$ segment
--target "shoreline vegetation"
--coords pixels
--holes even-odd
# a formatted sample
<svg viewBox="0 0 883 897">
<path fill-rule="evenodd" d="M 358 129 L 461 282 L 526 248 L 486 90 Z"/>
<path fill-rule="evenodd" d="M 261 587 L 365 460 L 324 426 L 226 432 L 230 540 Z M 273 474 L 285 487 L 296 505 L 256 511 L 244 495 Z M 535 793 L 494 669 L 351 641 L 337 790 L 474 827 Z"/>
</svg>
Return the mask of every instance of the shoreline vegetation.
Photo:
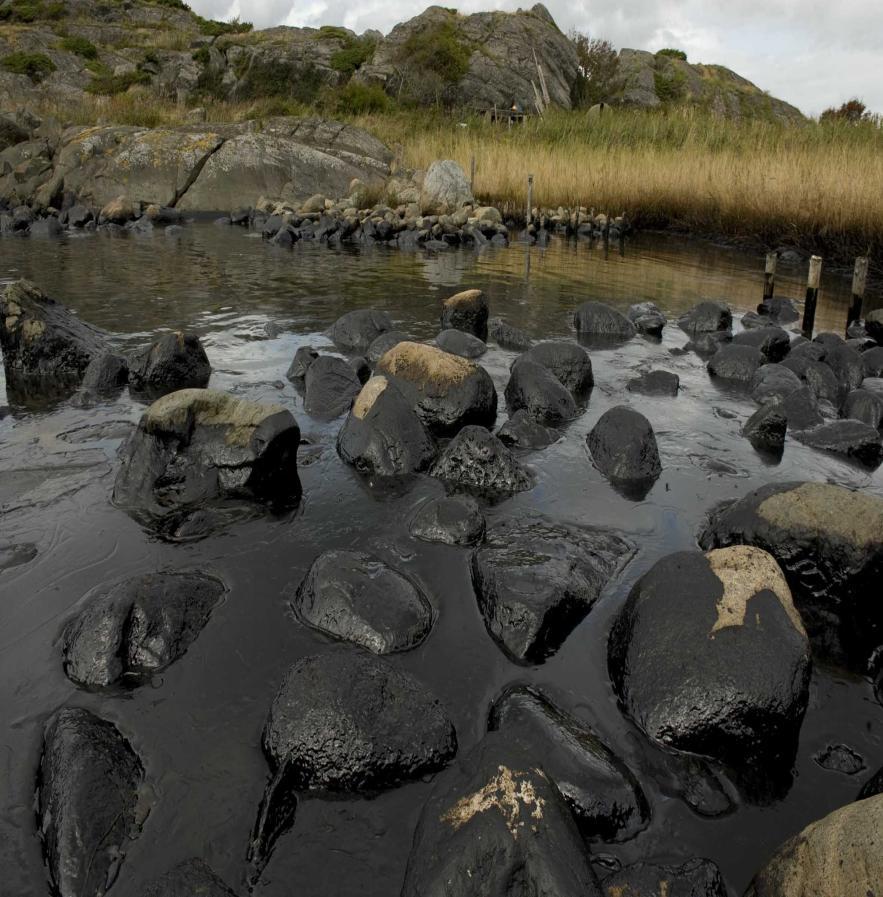
<svg viewBox="0 0 883 897">
<path fill-rule="evenodd" d="M 634 227 L 669 230 L 773 247 L 787 246 L 822 254 L 833 263 L 849 264 L 857 254 L 879 258 L 883 245 L 883 134 L 878 122 L 816 121 L 788 125 L 759 120 L 731 121 L 694 108 L 674 108 L 663 111 L 616 108 L 601 113 L 552 110 L 512 127 L 453 112 L 407 109 L 351 114 L 271 100 L 246 103 L 206 103 L 206 125 L 286 114 L 330 114 L 370 131 L 392 148 L 399 168 L 427 168 L 435 159 L 452 158 L 469 173 L 473 155 L 476 161 L 475 194 L 515 218 L 524 216 L 527 174 L 534 174 L 533 198 L 535 206 L 572 208 L 580 204 L 616 215 L 624 214 Z M 193 123 L 187 108 L 135 91 L 108 98 L 93 98 L 76 108 L 40 110 L 75 124 L 113 123 L 159 127 Z"/>
</svg>

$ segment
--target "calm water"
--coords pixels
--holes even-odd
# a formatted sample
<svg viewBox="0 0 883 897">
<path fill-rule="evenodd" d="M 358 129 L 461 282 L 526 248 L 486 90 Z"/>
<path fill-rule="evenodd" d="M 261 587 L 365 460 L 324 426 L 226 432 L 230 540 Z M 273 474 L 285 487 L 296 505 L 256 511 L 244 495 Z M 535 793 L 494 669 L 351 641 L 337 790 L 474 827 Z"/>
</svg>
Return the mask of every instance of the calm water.
<svg viewBox="0 0 883 897">
<path fill-rule="evenodd" d="M 9 240 L 0 243 L 0 282 L 26 276 L 89 320 L 136 345 L 163 328 L 187 328 L 201 335 L 214 368 L 212 386 L 259 400 L 283 401 L 292 408 L 308 441 L 300 457 L 304 498 L 297 512 L 282 520 L 252 520 L 196 544 L 169 545 L 153 540 L 109 501 L 120 439 L 144 409 L 128 397 L 87 411 L 65 404 L 37 412 L 17 408 L 0 423 L 0 542 L 33 542 L 37 556 L 0 574 L 0 845 L 1 893 L 23 897 L 48 893 L 34 820 L 34 783 L 44 719 L 62 703 L 83 705 L 114 721 L 135 746 L 146 767 L 153 803 L 141 836 L 132 844 L 113 893 L 134 894 L 146 879 L 189 856 L 202 856 L 235 888 L 243 881 L 245 849 L 268 774 L 259 738 L 271 701 L 287 668 L 302 655 L 327 650 L 331 642 L 295 622 L 286 603 L 317 553 L 336 546 L 372 551 L 422 583 L 439 613 L 435 630 L 422 646 L 391 661 L 422 679 L 449 708 L 464 752 L 482 737 L 489 703 L 513 680 L 533 682 L 594 728 L 637 773 L 654 808 L 653 824 L 630 843 L 591 849 L 622 860 L 707 856 L 718 862 L 736 895 L 781 840 L 855 796 L 864 778 L 883 762 L 883 712 L 866 681 L 817 666 L 792 786 L 785 799 L 767 808 L 742 803 L 728 817 L 705 821 L 660 787 L 644 737 L 618 712 L 605 667 L 608 626 L 636 578 L 664 554 L 691 547 L 707 508 L 770 481 L 807 478 L 883 492 L 883 477 L 789 441 L 780 465 L 766 466 L 737 432 L 755 406 L 746 396 L 714 386 L 696 355 L 671 356 L 687 337 L 670 326 L 660 344 L 638 339 L 619 349 L 592 352 L 596 384 L 587 413 L 569 426 L 563 441 L 524 460 L 538 472 L 536 488 L 487 510 L 489 521 L 534 510 L 561 521 L 620 529 L 640 546 L 639 554 L 555 655 L 538 668 L 510 664 L 487 634 L 471 590 L 466 551 L 412 541 L 406 523 L 415 506 L 443 488 L 426 477 L 404 495 L 377 497 L 337 457 L 333 442 L 340 423 L 311 421 L 284 373 L 298 345 L 327 345 L 320 332 L 347 309 L 373 305 L 388 310 L 399 328 L 421 339 L 435 336 L 441 298 L 464 287 L 485 289 L 495 313 L 539 338 L 572 336 L 566 313 L 592 297 L 622 304 L 650 298 L 672 314 L 705 297 L 725 298 L 744 311 L 758 304 L 763 259 L 729 250 L 644 236 L 628 243 L 625 256 L 555 241 L 546 251 L 518 246 L 484 253 L 454 252 L 432 257 L 386 250 L 273 249 L 241 231 L 197 224 L 179 239 L 79 237 L 60 242 Z M 62 671 L 57 637 L 89 589 L 139 572 L 183 568 L 208 570 L 226 581 L 230 593 L 186 655 L 150 686 L 123 696 L 90 694 L 73 687 Z M 276 896 L 388 897 L 398 893 L 414 827 L 431 783 L 414 783 L 370 800 L 303 800 L 292 831 L 282 837 L 255 893 Z M 625 400 L 648 416 L 657 431 L 664 472 L 644 502 L 621 498 L 589 463 L 584 436 L 606 409 Z M 677 399 L 644 398 L 624 391 L 627 380 L 648 366 L 678 372 L 683 390 Z M 862 754 L 869 769 L 853 777 L 823 770 L 811 758 L 826 745 L 843 742 Z M 849 281 L 826 275 L 818 325 L 839 330 L 845 320 Z M 502 392 L 513 353 L 493 347 L 482 360 Z M 804 272 L 782 266 L 778 293 L 801 297 Z M 280 336 L 265 339 L 268 322 L 279 326 Z"/>
</svg>

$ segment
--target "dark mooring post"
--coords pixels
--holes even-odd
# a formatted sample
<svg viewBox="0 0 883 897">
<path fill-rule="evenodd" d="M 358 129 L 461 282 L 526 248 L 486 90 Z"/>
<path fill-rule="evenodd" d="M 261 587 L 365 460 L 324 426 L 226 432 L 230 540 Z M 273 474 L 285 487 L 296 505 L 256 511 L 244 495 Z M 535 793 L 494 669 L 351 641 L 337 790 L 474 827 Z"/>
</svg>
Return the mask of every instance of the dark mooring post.
<svg viewBox="0 0 883 897">
<path fill-rule="evenodd" d="M 810 259 L 802 329 L 803 336 L 811 340 L 813 333 L 815 316 L 818 298 L 822 265 L 822 257 L 813 255 Z"/>
<path fill-rule="evenodd" d="M 773 297 L 776 268 L 778 256 L 778 252 L 774 251 L 766 254 L 764 281 L 763 302 L 768 303 Z"/>
<path fill-rule="evenodd" d="M 529 227 L 532 221 L 532 206 L 533 184 L 533 174 L 528 174 L 527 185 L 526 223 L 526 227 Z"/>
<path fill-rule="evenodd" d="M 867 257 L 858 257 L 855 262 L 852 286 L 852 301 L 847 320 L 847 329 L 851 323 L 861 320 L 863 302 L 866 285 L 869 261 Z"/>
</svg>

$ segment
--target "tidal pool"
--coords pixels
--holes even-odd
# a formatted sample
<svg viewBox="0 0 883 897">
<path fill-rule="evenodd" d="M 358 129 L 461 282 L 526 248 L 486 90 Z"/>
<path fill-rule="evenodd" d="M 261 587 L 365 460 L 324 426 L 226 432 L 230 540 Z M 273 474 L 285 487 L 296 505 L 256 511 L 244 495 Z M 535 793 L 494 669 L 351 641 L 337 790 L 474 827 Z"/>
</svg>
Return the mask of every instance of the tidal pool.
<svg viewBox="0 0 883 897">
<path fill-rule="evenodd" d="M 0 406 L 11 406 L 0 422 L 0 714 L 4 722 L 0 774 L 0 863 L 3 893 L 25 897 L 49 892 L 33 808 L 43 722 L 63 703 L 86 707 L 117 724 L 143 760 L 150 789 L 150 812 L 111 893 L 135 894 L 144 882 L 189 856 L 203 857 L 231 886 L 242 889 L 247 845 L 269 772 L 259 741 L 270 704 L 289 666 L 303 656 L 328 650 L 333 642 L 298 622 L 289 607 L 295 590 L 318 553 L 334 548 L 367 551 L 389 561 L 423 587 L 438 617 L 425 642 L 391 659 L 437 694 L 454 719 L 461 753 L 481 740 L 493 698 L 513 682 L 532 683 L 597 732 L 638 777 L 653 809 L 650 827 L 626 843 L 589 845 L 602 871 L 616 862 L 705 856 L 718 863 L 733 894 L 739 894 L 778 844 L 815 819 L 854 799 L 863 781 L 883 763 L 883 710 L 866 680 L 816 662 L 791 788 L 783 799 L 759 807 L 739 797 L 732 812 L 712 820 L 695 814 L 666 785 L 644 736 L 618 709 L 607 671 L 606 644 L 611 622 L 636 579 L 667 553 L 694 547 L 707 510 L 769 482 L 809 479 L 883 493 L 883 475 L 788 440 L 780 463 L 765 462 L 738 432 L 756 406 L 744 391 L 718 386 L 695 353 L 671 354 L 688 340 L 670 319 L 702 298 L 725 299 L 740 312 L 754 309 L 762 293 L 763 258 L 729 249 L 645 234 L 628 241 L 623 255 L 581 241 L 429 255 L 382 248 L 333 249 L 312 245 L 277 250 L 239 229 L 196 223 L 177 238 L 82 235 L 51 242 L 28 239 L 0 241 L 0 285 L 22 276 L 132 347 L 169 328 L 198 333 L 214 368 L 210 386 L 257 400 L 281 402 L 294 412 L 306 443 L 298 456 L 304 498 L 294 513 L 242 522 L 203 540 L 179 545 L 158 541 L 110 502 L 119 445 L 145 407 L 127 395 L 86 410 L 68 402 L 19 404 L 0 378 Z M 475 602 L 466 550 L 414 541 L 407 522 L 421 502 L 444 491 L 439 481 L 420 476 L 407 490 L 378 493 L 338 459 L 334 441 L 341 422 L 311 420 L 285 372 L 298 346 L 334 351 L 321 332 L 346 310 L 374 306 L 388 311 L 398 328 L 421 340 L 437 335 L 441 299 L 467 287 L 483 289 L 494 314 L 540 338 L 574 338 L 568 312 L 590 298 L 621 306 L 652 299 L 670 316 L 661 342 L 638 338 L 614 349 L 590 349 L 596 382 L 586 413 L 567 426 L 563 440 L 522 458 L 537 474 L 534 489 L 486 508 L 487 523 L 536 512 L 557 521 L 618 530 L 638 545 L 638 554 L 552 658 L 532 668 L 512 664 L 490 637 Z M 97 586 L 146 572 L 201 569 L 223 580 L 229 592 L 185 655 L 146 687 L 129 692 L 92 693 L 76 688 L 62 670 L 59 635 L 85 594 Z M 386 897 L 399 892 L 416 823 L 432 784 L 428 781 L 402 786 L 372 799 L 301 800 L 292 830 L 281 837 L 254 893 Z M 622 402 L 647 415 L 657 434 L 663 472 L 645 499 L 637 503 L 619 494 L 591 464 L 585 436 L 605 410 Z M 849 279 L 826 273 L 816 329 L 843 330 L 849 298 Z M 627 393 L 626 381 L 651 366 L 679 374 L 682 390 L 676 399 Z M 860 754 L 868 769 L 853 776 L 825 770 L 812 758 L 838 742 Z M 494 346 L 478 361 L 488 369 L 501 397 L 515 353 Z M 780 264 L 777 294 L 801 298 L 805 266 Z"/>
</svg>

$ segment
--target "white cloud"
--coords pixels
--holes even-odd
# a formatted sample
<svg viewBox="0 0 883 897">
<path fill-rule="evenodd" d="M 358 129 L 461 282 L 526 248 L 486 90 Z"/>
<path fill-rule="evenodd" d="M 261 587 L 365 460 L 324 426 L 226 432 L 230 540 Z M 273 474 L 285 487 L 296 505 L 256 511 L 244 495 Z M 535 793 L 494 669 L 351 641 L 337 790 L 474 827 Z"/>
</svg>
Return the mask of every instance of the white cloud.
<svg viewBox="0 0 883 897">
<path fill-rule="evenodd" d="M 810 114 L 858 95 L 875 111 L 883 111 L 883 28 L 880 24 L 880 0 L 820 0 L 620 0 L 547 0 L 547 5 L 562 30 L 576 28 L 611 40 L 616 46 L 655 50 L 667 45 L 685 49 L 691 60 L 725 65 Z M 296 26 L 343 25 L 358 32 L 371 28 L 387 32 L 399 21 L 420 10 L 377 0 L 364 0 L 356 5 L 342 0 L 192 0 L 193 9 L 205 16 L 227 19 L 237 16 L 260 27 L 283 24 Z M 443 0 L 466 13 L 484 9 L 513 9 L 530 4 L 531 0 Z"/>
</svg>

